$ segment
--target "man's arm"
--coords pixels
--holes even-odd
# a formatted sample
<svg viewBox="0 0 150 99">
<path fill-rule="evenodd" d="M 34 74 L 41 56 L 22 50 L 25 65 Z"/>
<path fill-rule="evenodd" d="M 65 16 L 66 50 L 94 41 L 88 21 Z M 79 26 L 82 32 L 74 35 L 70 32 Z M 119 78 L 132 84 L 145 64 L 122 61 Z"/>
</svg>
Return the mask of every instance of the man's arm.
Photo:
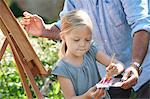
<svg viewBox="0 0 150 99">
<path fill-rule="evenodd" d="M 150 35 L 147 31 L 143 30 L 141 30 L 137 32 L 134 34 L 133 40 L 132 55 L 132 62 L 136 62 L 140 64 L 142 64 L 143 61 L 145 57 L 147 52 L 150 39 Z"/>
<path fill-rule="evenodd" d="M 148 48 L 150 38 L 150 34 L 146 31 L 145 30 L 141 30 L 137 32 L 136 32 L 133 38 L 133 42 L 132 53 L 133 51 L 132 56 L 132 61 L 134 62 L 138 62 L 136 63 L 142 64 L 143 61 L 146 55 Z M 138 68 L 135 64 L 131 64 L 131 66 L 125 70 L 125 73 L 122 79 L 124 81 L 122 87 L 122 88 L 126 89 L 130 88 L 134 85 L 135 85 L 139 76 L 139 66 Z"/>
<path fill-rule="evenodd" d="M 137 83 L 137 82 L 139 75 L 139 67 L 142 63 L 147 53 L 149 44 L 150 36 L 150 21 L 149 23 L 150 18 L 148 6 L 148 0 L 136 0 L 138 1 L 132 0 L 121 0 L 122 4 L 123 5 L 126 16 L 128 23 L 131 27 L 132 31 L 131 35 L 133 38 L 132 55 L 132 62 L 129 68 L 126 69 L 122 79 L 124 81 L 122 87 L 122 88 L 126 89 L 130 88 Z M 130 3 L 132 2 L 137 2 L 135 3 Z"/>
<path fill-rule="evenodd" d="M 60 34 L 61 30 L 54 24 L 50 25 L 46 25 L 44 31 L 43 30 L 44 33 L 40 36 L 43 37 L 49 38 L 55 40 L 60 40 L 59 32 Z"/>
</svg>

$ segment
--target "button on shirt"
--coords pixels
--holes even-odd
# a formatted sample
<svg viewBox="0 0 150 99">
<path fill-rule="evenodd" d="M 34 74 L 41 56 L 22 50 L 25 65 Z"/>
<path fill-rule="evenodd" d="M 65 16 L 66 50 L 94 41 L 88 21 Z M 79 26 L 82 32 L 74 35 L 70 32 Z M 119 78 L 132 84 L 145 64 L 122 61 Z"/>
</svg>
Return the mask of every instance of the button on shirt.
<svg viewBox="0 0 150 99">
<path fill-rule="evenodd" d="M 110 56 L 114 53 L 116 54 L 116 58 L 122 62 L 126 65 L 126 69 L 130 64 L 129 64 L 131 60 L 131 55 L 132 49 L 131 51 L 133 37 L 134 33 L 139 30 L 145 30 L 149 32 L 150 34 L 150 4 L 149 0 L 65 0 L 63 11 L 60 13 L 60 17 L 61 17 L 66 13 L 75 9 L 82 9 L 86 11 L 89 15 L 90 16 L 93 23 L 93 40 L 98 44 L 100 48 Z M 150 45 L 146 56 L 142 65 L 143 69 L 143 71 L 140 77 L 139 78 L 138 82 L 134 88 L 136 90 L 143 84 L 147 81 L 150 80 Z M 59 21 L 55 24 L 60 28 L 61 28 L 61 22 Z"/>
</svg>

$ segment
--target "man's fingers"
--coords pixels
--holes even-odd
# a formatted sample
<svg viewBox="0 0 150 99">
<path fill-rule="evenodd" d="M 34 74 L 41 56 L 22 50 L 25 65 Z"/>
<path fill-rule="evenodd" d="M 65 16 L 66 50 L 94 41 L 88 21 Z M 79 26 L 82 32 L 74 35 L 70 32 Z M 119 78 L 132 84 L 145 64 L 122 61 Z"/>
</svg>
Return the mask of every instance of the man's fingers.
<svg viewBox="0 0 150 99">
<path fill-rule="evenodd" d="M 24 13 L 23 11 L 23 15 L 26 17 L 29 17 L 34 16 L 32 14 L 26 11 Z"/>
<path fill-rule="evenodd" d="M 139 76 L 138 71 L 133 67 L 131 67 L 132 71 L 132 72 L 134 75 L 135 76 L 138 78 Z"/>
<path fill-rule="evenodd" d="M 36 21 L 43 18 L 40 17 L 36 14 L 32 14 L 28 12 L 24 12 L 23 14 L 24 16 L 24 18 L 27 22 L 27 20 L 32 21 L 32 20 Z"/>
<path fill-rule="evenodd" d="M 23 19 L 19 22 L 22 23 L 20 24 L 27 25 L 31 23 L 30 19 L 21 18 Z"/>
<path fill-rule="evenodd" d="M 122 86 L 122 88 L 127 89 L 131 88 L 133 86 L 137 83 L 137 77 L 133 75 L 125 81 L 123 81 Z"/>
<path fill-rule="evenodd" d="M 131 75 L 131 71 L 126 71 L 123 76 L 122 79 L 122 81 L 126 81 L 130 76 Z"/>
</svg>

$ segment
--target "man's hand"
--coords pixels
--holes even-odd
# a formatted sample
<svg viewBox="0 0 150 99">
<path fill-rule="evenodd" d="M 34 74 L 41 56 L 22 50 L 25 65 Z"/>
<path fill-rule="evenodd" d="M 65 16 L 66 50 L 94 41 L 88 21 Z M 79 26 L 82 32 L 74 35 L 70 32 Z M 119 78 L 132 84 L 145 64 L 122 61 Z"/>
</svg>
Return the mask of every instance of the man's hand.
<svg viewBox="0 0 150 99">
<path fill-rule="evenodd" d="M 122 84 L 122 88 L 124 89 L 128 89 L 135 85 L 137 82 L 139 76 L 138 71 L 135 67 L 131 66 L 130 67 L 126 69 L 124 74 L 122 78 L 123 83 Z"/>
<path fill-rule="evenodd" d="M 21 24 L 27 32 L 32 34 L 34 36 L 41 36 L 45 28 L 45 24 L 41 17 L 37 16 L 39 15 L 34 15 L 28 12 L 24 12 L 23 14 L 24 16 L 20 22 Z"/>
</svg>

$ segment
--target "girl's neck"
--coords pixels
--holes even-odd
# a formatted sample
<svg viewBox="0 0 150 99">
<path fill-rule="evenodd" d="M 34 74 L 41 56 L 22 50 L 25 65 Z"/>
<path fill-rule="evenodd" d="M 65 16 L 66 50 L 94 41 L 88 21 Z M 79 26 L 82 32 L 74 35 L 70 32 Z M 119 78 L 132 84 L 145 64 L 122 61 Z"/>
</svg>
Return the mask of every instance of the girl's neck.
<svg viewBox="0 0 150 99">
<path fill-rule="evenodd" d="M 83 63 L 83 56 L 75 56 L 69 55 L 65 55 L 63 59 L 67 62 L 74 65 L 78 67 L 79 66 Z"/>
</svg>

